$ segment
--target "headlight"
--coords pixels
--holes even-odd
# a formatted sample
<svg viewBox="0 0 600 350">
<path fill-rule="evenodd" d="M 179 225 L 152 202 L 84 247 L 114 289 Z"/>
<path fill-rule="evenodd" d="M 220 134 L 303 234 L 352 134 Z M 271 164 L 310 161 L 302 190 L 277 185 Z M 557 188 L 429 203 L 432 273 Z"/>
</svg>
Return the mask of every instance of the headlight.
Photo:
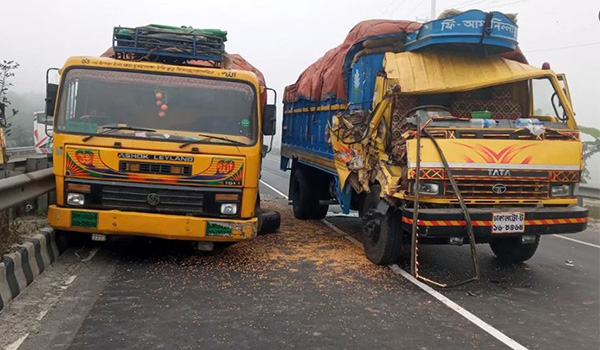
<svg viewBox="0 0 600 350">
<path fill-rule="evenodd" d="M 221 204 L 221 214 L 229 215 L 233 215 L 237 214 L 237 204 L 233 203 L 223 203 L 225 204 Z"/>
<path fill-rule="evenodd" d="M 435 183 L 424 182 L 420 182 L 419 187 L 419 193 L 422 194 L 435 195 L 439 193 L 439 184 Z"/>
<path fill-rule="evenodd" d="M 571 194 L 571 186 L 567 184 L 561 184 L 557 185 L 552 185 L 551 188 L 551 196 L 556 197 L 566 196 L 570 196 Z"/>
<path fill-rule="evenodd" d="M 68 193 L 67 196 L 67 203 L 68 205 L 77 206 L 83 206 L 85 202 L 85 197 L 83 194 L 77 193 Z"/>
</svg>

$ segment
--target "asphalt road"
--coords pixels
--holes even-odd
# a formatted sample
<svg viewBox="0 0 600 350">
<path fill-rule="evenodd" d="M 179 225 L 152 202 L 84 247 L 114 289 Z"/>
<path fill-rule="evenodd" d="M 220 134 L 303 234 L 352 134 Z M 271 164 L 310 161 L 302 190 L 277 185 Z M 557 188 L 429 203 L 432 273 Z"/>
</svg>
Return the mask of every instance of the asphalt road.
<svg viewBox="0 0 600 350">
<path fill-rule="evenodd" d="M 283 219 L 281 233 L 261 236 L 255 240 L 209 253 L 194 252 L 186 243 L 126 238 L 69 250 L 0 315 L 0 349 L 7 349 L 286 349 L 290 348 L 341 349 L 401 348 L 412 349 L 465 348 L 598 349 L 600 322 L 600 256 L 598 227 L 570 237 L 590 245 L 551 236 L 544 238 L 536 255 L 527 263 L 516 266 L 504 266 L 498 263 L 486 245 L 478 245 L 483 280 L 454 289 L 433 291 L 413 283 L 401 270 L 371 265 L 352 237 L 359 239 L 360 222 L 357 218 L 340 216 L 332 211 L 327 219 L 336 229 L 323 223 L 294 220 L 285 198 L 289 173 L 279 172 L 277 160 L 268 157 L 264 162 L 261 195 L 267 206 L 282 211 Z M 460 279 L 470 273 L 467 247 L 428 246 L 422 248 L 421 261 L 425 274 L 447 282 Z"/>
</svg>

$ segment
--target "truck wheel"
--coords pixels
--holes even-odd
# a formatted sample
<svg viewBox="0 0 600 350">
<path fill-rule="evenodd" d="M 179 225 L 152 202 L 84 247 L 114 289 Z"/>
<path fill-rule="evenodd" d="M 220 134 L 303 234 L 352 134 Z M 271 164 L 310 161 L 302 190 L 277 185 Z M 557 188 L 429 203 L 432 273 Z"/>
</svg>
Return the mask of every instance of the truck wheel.
<svg viewBox="0 0 600 350">
<path fill-rule="evenodd" d="M 320 220 L 326 217 L 329 207 L 329 205 L 325 205 L 317 204 L 314 208 L 312 218 L 315 220 Z"/>
<path fill-rule="evenodd" d="M 319 205 L 318 193 L 315 188 L 311 188 L 308 178 L 308 172 L 302 168 L 298 168 L 294 173 L 292 192 L 292 198 L 293 210 L 295 218 L 305 220 L 314 219 L 316 215 L 315 210 Z"/>
<path fill-rule="evenodd" d="M 540 236 L 538 235 L 533 243 L 523 244 L 520 236 L 516 237 L 501 237 L 495 238 L 489 243 L 492 250 L 498 259 L 506 263 L 515 264 L 529 260 L 535 253 L 539 244 Z"/>
<path fill-rule="evenodd" d="M 383 215 L 376 212 L 373 207 L 367 211 L 364 218 L 366 221 L 363 228 L 363 242 L 366 255 L 369 260 L 378 265 L 388 265 L 396 262 L 400 256 L 402 245 L 402 229 L 399 215 L 395 215 L 394 210 L 390 209 Z"/>
<path fill-rule="evenodd" d="M 71 247 L 80 247 L 84 245 L 91 240 L 91 234 L 88 233 L 74 232 L 59 230 L 55 232 L 55 237 L 59 250 L 61 253 Z"/>
<path fill-rule="evenodd" d="M 369 209 L 375 208 L 379 202 L 380 198 L 381 186 L 378 184 L 374 184 L 370 186 L 370 192 L 365 193 L 359 207 L 359 217 L 365 219 L 365 216 Z"/>
<path fill-rule="evenodd" d="M 281 220 L 280 213 L 276 211 L 270 210 L 265 210 L 260 213 L 261 218 L 260 221 L 261 222 L 258 233 L 261 234 L 276 233 L 279 229 L 281 224 Z"/>
</svg>

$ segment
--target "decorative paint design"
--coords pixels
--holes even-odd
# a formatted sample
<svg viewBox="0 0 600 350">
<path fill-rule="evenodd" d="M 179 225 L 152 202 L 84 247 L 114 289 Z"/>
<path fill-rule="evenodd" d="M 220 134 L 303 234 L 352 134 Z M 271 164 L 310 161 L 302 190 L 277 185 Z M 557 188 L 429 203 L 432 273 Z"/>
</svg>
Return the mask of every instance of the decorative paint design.
<svg viewBox="0 0 600 350">
<path fill-rule="evenodd" d="M 420 179 L 431 180 L 442 180 L 446 179 L 445 170 L 442 168 L 421 168 L 420 171 Z M 412 167 L 409 171 L 408 178 L 410 179 L 414 179 L 415 177 L 416 170 Z"/>
<path fill-rule="evenodd" d="M 581 174 L 577 171 L 554 171 L 550 172 L 550 181 L 555 182 L 579 182 L 579 174 Z"/>
<path fill-rule="evenodd" d="M 586 216 L 581 218 L 572 218 L 550 219 L 529 219 L 524 221 L 526 226 L 535 225 L 548 225 L 571 224 L 578 224 L 585 223 L 589 220 Z M 466 226 L 466 221 L 462 220 L 422 220 L 418 219 L 418 226 Z M 493 222 L 490 220 L 473 220 L 471 225 L 478 226 L 489 227 L 493 226 Z M 410 218 L 403 216 L 402 221 L 408 224 L 412 224 L 413 222 L 412 218 Z"/>
<path fill-rule="evenodd" d="M 197 173 L 190 176 L 184 176 L 162 175 L 120 172 L 110 167 L 103 161 L 99 150 L 91 149 L 78 149 L 68 148 L 66 154 L 66 175 L 81 178 L 96 178 L 146 182 L 158 182 L 174 184 L 178 184 L 228 186 L 241 186 L 243 181 L 244 173 L 244 162 L 242 158 L 212 157 L 211 161 L 208 167 Z"/>
<path fill-rule="evenodd" d="M 495 151 L 491 148 L 487 146 L 476 144 L 465 144 L 457 142 L 457 144 L 467 148 L 473 151 L 487 163 L 496 164 L 507 164 L 512 163 L 513 159 L 522 151 L 530 147 L 535 146 L 534 144 L 524 145 L 510 145 L 498 151 Z M 527 156 L 518 164 L 528 164 L 532 160 L 533 156 Z M 464 158 L 467 163 L 480 163 L 465 155 Z"/>
</svg>

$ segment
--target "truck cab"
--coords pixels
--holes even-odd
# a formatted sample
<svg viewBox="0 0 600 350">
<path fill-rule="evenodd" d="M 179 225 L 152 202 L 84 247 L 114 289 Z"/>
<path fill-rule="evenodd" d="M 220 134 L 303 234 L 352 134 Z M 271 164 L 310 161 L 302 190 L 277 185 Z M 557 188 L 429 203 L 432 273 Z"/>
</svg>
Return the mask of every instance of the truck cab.
<svg viewBox="0 0 600 350">
<path fill-rule="evenodd" d="M 207 242 L 234 242 L 253 239 L 259 230 L 260 210 L 258 187 L 264 133 L 273 134 L 274 108 L 266 108 L 264 101 L 265 89 L 254 72 L 217 67 L 198 67 L 184 64 L 179 60 L 162 63 L 102 57 L 71 57 L 60 70 L 60 84 L 49 88 L 47 114 L 54 117 L 54 173 L 56 177 L 57 204 L 49 206 L 48 221 L 54 228 L 78 233 L 103 235 L 124 234 Z"/>
<path fill-rule="evenodd" d="M 329 204 L 339 204 L 345 213 L 355 209 L 363 219 L 363 242 L 367 257 L 377 265 L 397 262 L 405 245 L 411 246 L 411 271 L 418 277 L 418 244 L 470 244 L 476 266 L 475 243 L 488 243 L 499 259 L 512 263 L 525 261 L 534 255 L 542 235 L 581 232 L 587 228 L 587 209 L 577 205 L 577 189 L 583 167 L 580 137 L 565 77 L 545 68 L 530 66 L 516 44 L 516 23 L 502 13 L 471 10 L 420 25 L 410 21 L 373 20 L 362 22 L 353 28 L 343 44 L 331 50 L 302 74 L 296 83 L 287 87 L 285 92 L 281 163 L 281 170 L 291 170 L 290 194 L 296 218 L 319 219 L 325 217 Z M 322 61 L 337 62 L 339 67 L 323 66 Z"/>
</svg>

